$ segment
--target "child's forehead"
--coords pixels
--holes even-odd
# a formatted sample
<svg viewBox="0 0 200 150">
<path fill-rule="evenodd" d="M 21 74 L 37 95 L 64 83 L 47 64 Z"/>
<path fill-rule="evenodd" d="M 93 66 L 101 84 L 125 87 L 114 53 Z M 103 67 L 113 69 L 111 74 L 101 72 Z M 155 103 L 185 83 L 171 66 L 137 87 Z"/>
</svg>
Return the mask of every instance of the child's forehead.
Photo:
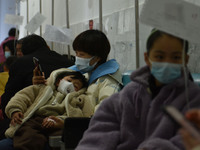
<svg viewBox="0 0 200 150">
<path fill-rule="evenodd" d="M 72 78 L 76 76 L 75 75 L 68 75 L 62 78 L 67 80 L 68 79 L 76 81 L 80 81 L 81 83 L 81 80 L 77 78 Z"/>
<path fill-rule="evenodd" d="M 75 75 L 66 75 L 62 78 L 71 78 L 75 77 Z"/>
</svg>

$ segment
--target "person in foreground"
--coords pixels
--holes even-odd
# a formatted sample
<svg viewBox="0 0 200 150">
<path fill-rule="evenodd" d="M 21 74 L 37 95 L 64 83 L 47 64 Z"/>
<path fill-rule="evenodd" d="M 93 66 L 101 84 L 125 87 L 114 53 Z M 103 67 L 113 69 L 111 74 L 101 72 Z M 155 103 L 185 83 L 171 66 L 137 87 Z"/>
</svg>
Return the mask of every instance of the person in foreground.
<svg viewBox="0 0 200 150">
<path fill-rule="evenodd" d="M 92 114 L 92 111 L 88 111 L 90 110 L 89 106 L 86 106 L 84 106 L 85 101 L 81 103 L 82 99 L 78 96 L 85 92 L 87 82 L 84 76 L 79 72 L 72 71 L 68 69 L 60 69 L 53 72 L 48 80 L 47 85 L 33 85 L 23 89 L 16 94 L 10 101 L 6 107 L 6 113 L 9 118 L 11 118 L 11 124 L 10 128 L 5 132 L 6 136 L 13 139 L 14 149 L 44 149 L 48 136 L 55 134 L 62 129 L 58 126 L 52 117 L 54 116 L 61 119 L 64 119 L 68 116 L 74 116 L 78 107 L 81 109 L 84 109 L 84 107 L 87 107 L 87 111 L 82 115 L 89 118 Z M 76 107 L 69 107 L 70 103 L 76 105 Z M 74 97 L 78 97 L 76 101 Z M 0 143 L 0 148 L 2 148 L 1 145 Z M 73 114 L 70 113 L 73 112 Z"/>
<path fill-rule="evenodd" d="M 185 52 L 185 63 L 187 63 L 189 56 L 186 54 L 188 49 L 188 42 L 185 40 L 185 49 L 183 48 L 184 40 L 155 29 L 150 35 L 147 41 L 147 51 L 144 55 L 144 58 L 147 65 L 133 72 L 131 76 L 132 81 L 119 92 L 104 100 L 92 118 L 88 129 L 84 134 L 82 139 L 76 148 L 76 150 L 119 150 L 131 149 L 152 150 L 185 150 L 180 135 L 178 132 L 178 128 L 163 112 L 161 108 L 165 105 L 171 105 L 175 107 L 183 113 L 187 110 L 187 102 L 185 94 L 184 76 L 182 70 L 182 53 Z M 200 106 L 200 89 L 190 78 L 188 82 L 189 100 L 191 108 L 198 107 Z"/>
</svg>

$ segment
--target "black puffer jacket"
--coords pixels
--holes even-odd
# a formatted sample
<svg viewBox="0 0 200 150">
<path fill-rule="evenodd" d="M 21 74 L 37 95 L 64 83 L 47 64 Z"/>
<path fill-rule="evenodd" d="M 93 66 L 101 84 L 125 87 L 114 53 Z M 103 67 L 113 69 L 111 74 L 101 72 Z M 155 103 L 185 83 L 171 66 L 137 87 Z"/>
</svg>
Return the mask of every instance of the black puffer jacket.
<svg viewBox="0 0 200 150">
<path fill-rule="evenodd" d="M 45 46 L 35 51 L 20 58 L 11 66 L 9 74 L 9 78 L 5 89 L 5 93 L 2 96 L 1 100 L 1 104 L 3 111 L 4 112 L 5 108 L 11 97 L 15 95 L 15 93 L 24 88 L 32 84 L 33 71 L 34 69 L 33 57 L 39 58 L 42 69 L 45 74 L 45 78 L 48 78 L 51 72 L 54 70 L 61 68 L 65 68 L 70 66 L 74 63 L 70 61 L 66 57 L 59 54 L 54 51 L 52 51 L 47 47 Z M 5 113 L 4 115 L 6 118 Z"/>
</svg>

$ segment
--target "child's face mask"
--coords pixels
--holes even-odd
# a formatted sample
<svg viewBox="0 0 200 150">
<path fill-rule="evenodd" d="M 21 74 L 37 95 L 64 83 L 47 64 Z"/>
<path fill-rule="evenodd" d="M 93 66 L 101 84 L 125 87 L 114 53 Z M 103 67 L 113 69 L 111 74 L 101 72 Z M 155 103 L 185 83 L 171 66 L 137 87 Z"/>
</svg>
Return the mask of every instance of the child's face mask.
<svg viewBox="0 0 200 150">
<path fill-rule="evenodd" d="M 92 71 L 97 63 L 98 62 L 94 63 L 91 67 L 90 65 L 90 61 L 95 57 L 87 58 L 76 57 L 76 59 L 75 64 L 80 71 L 84 72 L 88 72 Z"/>
<path fill-rule="evenodd" d="M 172 83 L 175 80 L 181 76 L 181 70 L 182 64 L 169 63 L 165 62 L 154 62 L 150 61 L 152 65 L 151 70 L 151 74 L 160 82 L 166 84 Z"/>
<path fill-rule="evenodd" d="M 65 81 L 67 80 L 62 79 L 59 84 L 57 90 L 61 93 L 66 95 L 71 92 L 75 91 L 74 86 L 71 82 Z"/>
</svg>

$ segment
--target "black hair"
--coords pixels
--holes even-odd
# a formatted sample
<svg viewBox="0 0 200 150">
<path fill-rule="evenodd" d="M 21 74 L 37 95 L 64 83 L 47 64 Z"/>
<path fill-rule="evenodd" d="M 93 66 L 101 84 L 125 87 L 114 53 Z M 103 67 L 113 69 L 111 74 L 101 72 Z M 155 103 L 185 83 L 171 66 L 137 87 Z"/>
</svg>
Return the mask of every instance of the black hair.
<svg viewBox="0 0 200 150">
<path fill-rule="evenodd" d="M 97 30 L 87 30 L 83 32 L 76 37 L 73 43 L 73 47 L 74 51 L 82 51 L 87 53 L 93 56 L 98 56 L 102 59 L 98 62 L 98 66 L 99 65 L 107 61 L 107 58 L 110 51 L 110 44 L 108 39 L 105 34 L 101 31 Z"/>
<path fill-rule="evenodd" d="M 3 44 L 3 49 L 5 53 L 5 48 L 6 46 L 10 49 L 11 53 L 11 55 L 14 55 L 16 44 L 16 40 L 11 40 L 7 41 L 7 42 Z"/>
<path fill-rule="evenodd" d="M 16 28 L 11 28 L 8 33 L 8 36 L 16 36 Z M 17 31 L 19 35 L 19 30 L 17 30 Z"/>
<path fill-rule="evenodd" d="M 17 60 L 17 57 L 15 56 L 9 56 L 4 63 L 4 67 L 5 65 L 7 69 L 10 70 L 10 66 Z"/>
<path fill-rule="evenodd" d="M 22 44 L 23 40 L 24 39 L 19 39 L 21 40 L 17 40 L 16 43 L 18 44 Z"/>
<path fill-rule="evenodd" d="M 79 72 L 77 71 L 69 71 L 67 72 L 63 72 L 58 75 L 55 80 L 55 86 L 59 81 L 59 80 L 63 79 L 66 75 L 67 76 L 73 75 L 74 76 L 70 78 L 74 79 L 77 79 L 81 81 L 83 85 L 83 87 L 87 87 L 88 85 L 87 79 L 85 78 L 86 77 Z"/>
<path fill-rule="evenodd" d="M 21 50 L 24 55 L 26 55 L 34 52 L 43 47 L 49 48 L 48 47 L 46 42 L 41 36 L 35 34 L 29 35 L 19 40 L 22 40 L 22 46 Z"/>
<path fill-rule="evenodd" d="M 150 36 L 148 37 L 146 47 L 148 55 L 150 51 L 150 50 L 152 47 L 155 41 L 161 37 L 161 36 L 166 35 L 173 37 L 174 37 L 180 40 L 180 41 L 183 46 L 185 41 L 185 49 L 184 49 L 187 54 L 188 50 L 189 45 L 188 47 L 189 44 L 188 41 L 178 37 L 172 35 L 162 31 L 156 29 L 152 29 Z"/>
</svg>

